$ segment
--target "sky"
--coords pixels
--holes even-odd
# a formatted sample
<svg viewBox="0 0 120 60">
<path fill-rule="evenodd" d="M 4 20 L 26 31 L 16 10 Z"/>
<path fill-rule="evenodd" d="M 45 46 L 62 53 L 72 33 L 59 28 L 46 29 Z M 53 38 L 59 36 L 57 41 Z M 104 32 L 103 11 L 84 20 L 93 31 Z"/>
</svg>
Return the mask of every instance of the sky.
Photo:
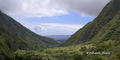
<svg viewBox="0 0 120 60">
<path fill-rule="evenodd" d="M 74 33 L 85 25 L 89 22 L 93 20 L 100 12 L 103 8 L 110 0 L 0 0 L 0 10 L 10 16 L 17 21 L 30 30 L 40 35 L 44 35 L 42 36 L 49 35 L 70 35 L 74 34 Z"/>
</svg>

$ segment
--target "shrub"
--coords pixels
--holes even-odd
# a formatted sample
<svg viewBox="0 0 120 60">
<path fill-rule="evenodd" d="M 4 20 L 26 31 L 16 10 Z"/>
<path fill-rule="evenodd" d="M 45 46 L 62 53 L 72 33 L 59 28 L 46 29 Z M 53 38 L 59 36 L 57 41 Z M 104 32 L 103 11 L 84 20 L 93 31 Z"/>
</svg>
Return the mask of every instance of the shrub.
<svg viewBox="0 0 120 60">
<path fill-rule="evenodd" d="M 97 56 L 93 56 L 89 59 L 92 60 L 103 60 L 101 57 Z"/>
<path fill-rule="evenodd" d="M 117 53 L 116 57 L 117 55 L 119 60 L 120 59 L 120 52 L 118 53 Z"/>
<path fill-rule="evenodd" d="M 75 60 L 85 60 L 83 56 L 80 54 L 76 54 L 71 57 Z"/>
<path fill-rule="evenodd" d="M 87 48 L 84 46 L 85 47 L 81 47 L 80 51 L 85 51 Z"/>
</svg>

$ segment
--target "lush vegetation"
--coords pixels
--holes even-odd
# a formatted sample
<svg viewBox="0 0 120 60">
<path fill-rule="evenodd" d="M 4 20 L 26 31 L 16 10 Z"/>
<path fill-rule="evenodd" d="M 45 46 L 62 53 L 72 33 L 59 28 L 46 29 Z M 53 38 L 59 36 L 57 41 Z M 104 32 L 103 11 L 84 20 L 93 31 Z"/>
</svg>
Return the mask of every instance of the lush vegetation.
<svg viewBox="0 0 120 60">
<path fill-rule="evenodd" d="M 14 53 L 15 55 L 15 60 L 56 60 L 56 59 L 52 57 L 48 54 L 36 51 L 28 51 L 22 50 L 18 50 Z"/>
<path fill-rule="evenodd" d="M 95 47 L 91 45 L 93 44 L 85 45 L 83 44 L 79 45 L 78 45 L 66 47 L 61 47 L 51 48 L 41 49 L 37 51 L 26 51 L 23 52 L 23 50 L 17 50 L 15 53 L 15 55 L 18 55 L 16 56 L 20 58 L 21 56 L 23 59 L 24 60 L 25 59 L 27 55 L 24 54 L 27 54 L 29 52 L 34 52 L 35 53 L 33 53 L 31 53 L 31 57 L 36 55 L 37 54 L 35 52 L 38 52 L 37 53 L 38 55 L 39 53 L 38 59 L 39 57 L 43 58 L 41 57 L 46 57 L 47 59 L 45 60 L 49 59 L 47 60 L 53 60 L 48 58 L 53 58 L 57 60 L 72 60 L 76 59 L 74 60 L 79 59 L 84 59 L 84 56 L 82 54 L 85 52 L 81 51 L 82 47 L 86 47 L 87 49 L 86 50 L 91 47 Z M 44 56 L 41 56 L 42 53 Z M 32 58 L 28 58 L 28 60 L 30 59 Z M 47 53 L 48 56 L 46 56 Z M 30 55 L 30 54 L 29 53 L 29 55 Z M 79 57 L 80 56 L 82 57 Z"/>
<path fill-rule="evenodd" d="M 23 54 L 23 50 L 17 50 L 15 53 L 16 56 L 20 58 L 21 56 L 24 60 L 28 55 L 25 55 L 29 52 L 35 52 L 30 54 L 32 55 L 29 54 L 31 57 L 33 56 L 34 59 L 36 55 L 39 54 L 39 56 L 35 58 L 44 57 L 46 57 L 46 60 L 48 59 L 49 60 L 53 59 L 58 60 L 119 60 L 120 58 L 120 50 L 119 52 L 120 48 L 119 49 L 120 45 L 120 42 L 118 41 L 108 40 L 108 41 L 98 44 L 89 44 L 91 43 L 90 41 L 85 43 L 83 43 L 79 45 L 70 46 L 66 47 L 62 47 L 50 48 L 42 49 L 35 51 L 24 51 L 24 52 Z M 31 59 L 33 58 L 28 58 L 28 60 Z M 35 53 L 36 51 L 37 53 L 37 54 Z M 40 55 L 43 54 L 42 56 Z M 48 56 L 45 55 L 47 54 Z M 117 41 L 117 45 L 116 43 Z M 52 59 L 49 59 L 50 58 Z"/>
<path fill-rule="evenodd" d="M 16 37 L 16 36 L 12 34 L 8 31 L 2 27 L 0 25 L 0 60 L 4 59 L 2 60 L 6 59 L 5 60 L 13 59 L 15 57 L 11 54 L 14 54 L 12 53 L 18 49 L 22 49 L 26 50 L 30 49 L 28 50 L 33 49 L 32 46 L 31 46 L 27 43 L 18 37 Z"/>
</svg>

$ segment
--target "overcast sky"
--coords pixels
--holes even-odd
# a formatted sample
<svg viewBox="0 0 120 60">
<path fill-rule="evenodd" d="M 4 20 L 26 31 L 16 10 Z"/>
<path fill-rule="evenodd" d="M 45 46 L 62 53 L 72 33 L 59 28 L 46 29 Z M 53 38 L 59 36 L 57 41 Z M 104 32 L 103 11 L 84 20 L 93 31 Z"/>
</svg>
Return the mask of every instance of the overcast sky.
<svg viewBox="0 0 120 60">
<path fill-rule="evenodd" d="M 5 13 L 12 17 L 23 25 L 30 29 L 31 30 L 37 33 L 37 34 L 44 35 L 66 35 L 75 33 L 76 31 L 86 24 L 91 21 L 99 14 L 102 9 L 110 0 L 0 0 L 0 10 L 1 10 Z M 55 29 L 57 28 L 55 27 L 61 27 L 59 28 Z M 31 25 L 32 22 L 32 27 Z M 48 27 L 53 27 L 51 28 Z M 52 34 L 51 32 L 52 30 Z M 73 27 L 74 26 L 76 27 Z"/>
</svg>

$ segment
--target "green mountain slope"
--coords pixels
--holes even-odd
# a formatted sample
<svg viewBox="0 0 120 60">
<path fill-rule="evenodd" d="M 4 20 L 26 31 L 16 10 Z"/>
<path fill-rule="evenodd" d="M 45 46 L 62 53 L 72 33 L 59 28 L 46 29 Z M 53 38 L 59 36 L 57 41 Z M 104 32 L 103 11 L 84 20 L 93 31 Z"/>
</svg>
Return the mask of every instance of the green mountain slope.
<svg viewBox="0 0 120 60">
<path fill-rule="evenodd" d="M 59 44 L 59 42 L 50 38 L 40 36 L 32 32 L 17 22 L 13 19 L 2 12 L 0 10 L 0 60 L 9 60 L 9 59 L 13 60 L 14 58 L 13 52 L 14 52 L 19 49 L 24 50 L 38 49 L 40 48 L 51 47 Z"/>
<path fill-rule="evenodd" d="M 100 43 L 100 42 L 105 41 L 112 39 L 114 40 L 115 39 L 119 40 L 119 34 L 118 32 L 120 31 L 119 29 L 120 25 L 119 27 L 120 22 L 119 24 L 120 18 L 119 20 L 120 14 L 119 16 L 120 8 L 120 0 L 111 0 L 111 2 L 110 2 L 105 6 L 101 12 L 94 20 L 90 22 L 85 26 L 79 30 L 68 39 L 67 41 L 60 45 L 61 46 L 67 46 L 74 45 L 86 42 L 87 41 L 92 41 Z"/>
<path fill-rule="evenodd" d="M 17 50 L 18 49 L 22 49 L 26 50 L 30 49 L 28 50 L 33 49 L 32 46 L 29 45 L 29 44 L 18 37 L 14 35 L 5 29 L 1 26 L 0 27 L 0 60 L 4 59 L 2 60 L 6 59 L 5 60 L 13 59 L 13 53 L 11 53 Z M 1 24 L 1 20 L 0 22 Z"/>
<path fill-rule="evenodd" d="M 32 45 L 37 49 L 38 48 L 45 47 L 49 47 L 54 46 L 59 44 L 59 42 L 53 39 L 45 37 L 38 35 L 31 31 L 26 28 L 19 23 L 17 22 L 13 19 L 5 14 L 1 12 L 0 13 L 0 26 L 1 26 L 5 29 L 7 30 L 14 35 L 20 38 L 26 42 Z"/>
</svg>

